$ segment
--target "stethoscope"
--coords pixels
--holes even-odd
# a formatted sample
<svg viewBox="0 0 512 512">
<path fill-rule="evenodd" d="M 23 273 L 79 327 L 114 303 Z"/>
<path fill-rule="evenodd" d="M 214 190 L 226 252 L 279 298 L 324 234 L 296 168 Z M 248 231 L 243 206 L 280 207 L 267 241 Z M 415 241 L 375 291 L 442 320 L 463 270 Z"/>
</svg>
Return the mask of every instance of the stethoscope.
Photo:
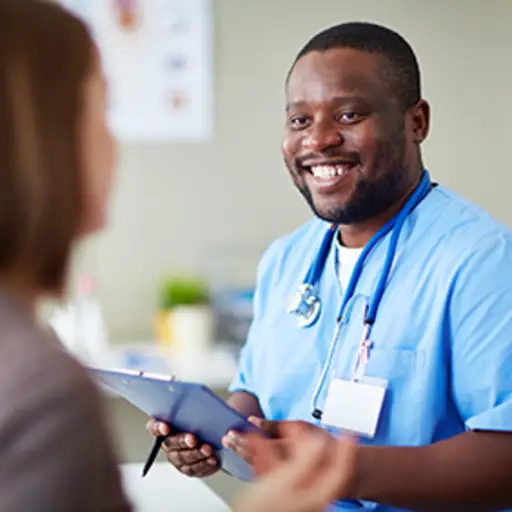
<svg viewBox="0 0 512 512">
<path fill-rule="evenodd" d="M 314 418 L 320 420 L 322 416 L 322 411 L 318 406 L 318 401 L 332 363 L 346 307 L 353 295 L 358 281 L 361 276 L 365 261 L 370 252 L 379 241 L 391 231 L 392 233 L 382 272 L 376 288 L 366 310 L 358 356 L 354 364 L 352 374 L 353 380 L 361 379 L 366 364 L 371 346 L 370 336 L 372 327 L 375 321 L 378 309 L 394 259 L 400 233 L 404 223 L 410 213 L 425 197 L 431 189 L 431 180 L 428 172 L 424 170 L 420 182 L 400 211 L 373 236 L 364 248 L 355 265 L 340 308 L 334 335 L 331 342 L 327 358 L 312 398 L 312 414 Z M 291 297 L 287 312 L 294 315 L 298 326 L 302 328 L 312 326 L 320 316 L 321 308 L 321 300 L 317 294 L 317 290 L 321 275 L 326 264 L 330 248 L 337 230 L 335 226 L 330 226 L 325 234 L 318 251 L 317 255 L 310 266 L 303 281 L 296 292 Z"/>
</svg>

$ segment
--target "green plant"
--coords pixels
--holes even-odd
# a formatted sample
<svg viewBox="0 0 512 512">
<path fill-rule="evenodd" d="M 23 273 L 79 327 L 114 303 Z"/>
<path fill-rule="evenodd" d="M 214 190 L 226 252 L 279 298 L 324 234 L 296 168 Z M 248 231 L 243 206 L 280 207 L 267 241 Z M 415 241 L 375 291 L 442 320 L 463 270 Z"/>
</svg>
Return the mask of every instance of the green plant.
<svg viewBox="0 0 512 512">
<path fill-rule="evenodd" d="M 159 305 L 161 310 L 168 310 L 177 306 L 188 305 L 195 305 L 208 303 L 209 299 L 208 287 L 204 281 L 197 277 L 173 277 L 164 279 L 160 287 L 160 292 Z"/>
</svg>

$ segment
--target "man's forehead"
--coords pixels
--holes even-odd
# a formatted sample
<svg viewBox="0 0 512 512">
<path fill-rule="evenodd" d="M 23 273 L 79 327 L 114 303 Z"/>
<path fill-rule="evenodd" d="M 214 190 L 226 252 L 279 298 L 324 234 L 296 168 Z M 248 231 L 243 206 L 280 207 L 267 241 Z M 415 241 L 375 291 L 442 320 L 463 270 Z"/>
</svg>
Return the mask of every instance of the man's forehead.
<svg viewBox="0 0 512 512">
<path fill-rule="evenodd" d="M 374 93 L 382 79 L 381 75 L 383 62 L 382 57 L 378 55 L 358 50 L 343 48 L 320 52 L 314 51 L 299 59 L 290 74 L 286 90 L 288 103 L 293 103 L 299 101 L 320 101 L 334 97 L 365 95 Z"/>
</svg>

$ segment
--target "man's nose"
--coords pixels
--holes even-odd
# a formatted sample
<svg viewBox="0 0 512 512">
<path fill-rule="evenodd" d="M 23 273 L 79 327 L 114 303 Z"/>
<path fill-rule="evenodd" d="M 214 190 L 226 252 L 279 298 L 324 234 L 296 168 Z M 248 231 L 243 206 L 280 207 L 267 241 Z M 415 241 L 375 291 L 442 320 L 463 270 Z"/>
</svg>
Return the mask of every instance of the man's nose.
<svg viewBox="0 0 512 512">
<path fill-rule="evenodd" d="M 339 127 L 329 123 L 318 123 L 311 127 L 303 141 L 304 148 L 313 152 L 320 152 L 331 147 L 337 147 L 341 145 L 343 141 L 343 137 Z"/>
</svg>

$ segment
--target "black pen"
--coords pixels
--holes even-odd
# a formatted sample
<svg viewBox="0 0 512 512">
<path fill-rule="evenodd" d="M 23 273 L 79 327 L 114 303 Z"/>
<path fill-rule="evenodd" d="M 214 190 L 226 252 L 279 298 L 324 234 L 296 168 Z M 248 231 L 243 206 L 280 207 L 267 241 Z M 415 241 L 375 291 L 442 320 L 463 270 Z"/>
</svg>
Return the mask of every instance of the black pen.
<svg viewBox="0 0 512 512">
<path fill-rule="evenodd" d="M 142 477 L 146 476 L 153 464 L 160 450 L 162 444 L 167 436 L 160 435 L 156 437 L 152 448 L 149 454 L 143 469 L 142 473 Z"/>
<path fill-rule="evenodd" d="M 142 473 L 142 477 L 145 477 L 151 468 L 161 448 L 162 443 L 164 442 L 167 436 L 165 435 L 160 435 L 156 437 L 152 448 L 145 463 Z M 173 375 L 170 380 L 170 382 L 175 382 L 175 376 Z M 140 372 L 140 376 L 144 376 L 143 372 Z"/>
</svg>

